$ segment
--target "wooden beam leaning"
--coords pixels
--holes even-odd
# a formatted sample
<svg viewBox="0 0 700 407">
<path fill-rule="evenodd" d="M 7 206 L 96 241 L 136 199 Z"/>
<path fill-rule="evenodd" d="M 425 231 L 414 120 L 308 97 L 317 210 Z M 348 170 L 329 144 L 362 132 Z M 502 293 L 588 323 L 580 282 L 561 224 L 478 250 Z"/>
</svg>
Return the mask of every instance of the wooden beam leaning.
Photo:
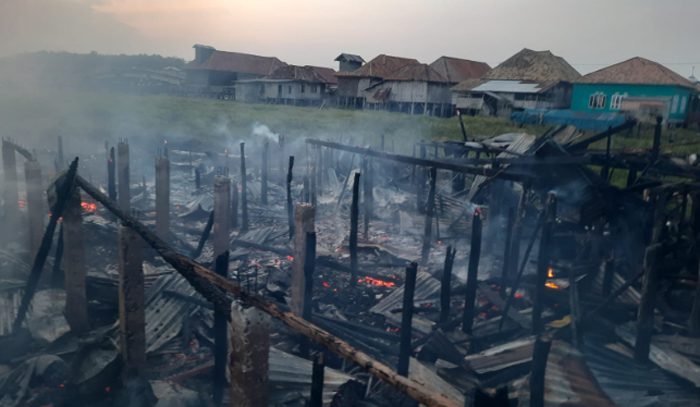
<svg viewBox="0 0 700 407">
<path fill-rule="evenodd" d="M 244 293 L 238 285 L 218 275 L 213 271 L 178 253 L 154 234 L 151 230 L 124 211 L 92 185 L 80 177 L 76 177 L 76 185 L 83 189 L 86 193 L 102 204 L 122 221 L 130 226 L 172 266 L 192 284 L 195 289 L 217 307 L 223 305 L 230 309 L 230 304 L 219 288 L 223 289 L 239 297 L 245 302 L 269 314 L 287 325 L 294 330 L 305 335 L 339 355 L 358 365 L 374 376 L 407 394 L 415 400 L 429 407 L 458 407 L 457 405 L 440 394 L 429 389 L 420 383 L 398 375 L 389 367 L 373 359 L 368 355 L 293 313 L 284 311 L 276 305 L 262 298 Z"/>
<path fill-rule="evenodd" d="M 63 266 L 65 273 L 65 286 L 66 296 L 65 317 L 72 331 L 79 336 L 89 333 L 89 325 L 86 292 L 86 275 L 85 254 L 83 234 L 83 223 L 80 190 L 76 187 L 67 203 L 61 227 L 64 241 L 63 248 Z"/>
</svg>

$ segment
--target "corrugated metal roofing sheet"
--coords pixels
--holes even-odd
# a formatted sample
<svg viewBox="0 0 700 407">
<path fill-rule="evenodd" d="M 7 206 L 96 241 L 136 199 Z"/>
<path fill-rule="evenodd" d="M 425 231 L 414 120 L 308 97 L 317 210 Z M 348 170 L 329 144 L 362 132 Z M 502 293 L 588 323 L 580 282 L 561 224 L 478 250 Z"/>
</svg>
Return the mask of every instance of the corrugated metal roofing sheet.
<svg viewBox="0 0 700 407">
<path fill-rule="evenodd" d="M 439 292 L 441 285 L 440 281 L 435 278 L 430 274 L 423 271 L 419 271 L 417 277 L 414 295 L 414 301 L 418 301 L 429 298 Z M 369 310 L 370 312 L 383 315 L 387 317 L 394 315 L 390 311 L 394 309 L 402 308 L 404 292 L 404 286 L 397 288 L 390 294 Z"/>
<path fill-rule="evenodd" d="M 492 92 L 515 93 L 540 93 L 543 89 L 543 84 L 534 82 L 505 80 L 491 80 L 472 89 L 472 92 Z"/>
</svg>

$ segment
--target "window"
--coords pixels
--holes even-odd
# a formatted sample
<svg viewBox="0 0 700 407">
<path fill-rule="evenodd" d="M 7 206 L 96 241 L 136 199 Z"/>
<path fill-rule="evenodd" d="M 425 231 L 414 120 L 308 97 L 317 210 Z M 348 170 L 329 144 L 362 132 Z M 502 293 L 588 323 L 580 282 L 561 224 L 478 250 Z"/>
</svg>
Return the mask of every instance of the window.
<svg viewBox="0 0 700 407">
<path fill-rule="evenodd" d="M 611 110 L 618 110 L 620 109 L 622 100 L 628 96 L 628 93 L 620 94 L 616 92 L 611 98 L 611 102 L 610 107 Z"/>
<path fill-rule="evenodd" d="M 305 86 L 303 83 L 301 86 L 301 93 L 305 93 Z"/>
<path fill-rule="evenodd" d="M 314 84 L 310 86 L 310 89 L 311 93 L 318 93 L 318 85 L 317 85 Z"/>
<path fill-rule="evenodd" d="M 282 85 L 278 85 L 278 95 L 281 96 L 282 94 Z"/>
<path fill-rule="evenodd" d="M 688 103 L 687 97 L 685 95 L 681 100 L 680 109 L 680 113 L 685 113 Z"/>
<path fill-rule="evenodd" d="M 292 86 L 290 86 L 292 85 L 288 86 L 288 94 L 291 94 L 292 92 Z"/>
<path fill-rule="evenodd" d="M 671 111 L 673 113 L 678 113 L 679 101 L 679 96 L 677 95 L 675 95 L 672 100 L 672 104 Z"/>
<path fill-rule="evenodd" d="M 589 108 L 592 109 L 604 109 L 606 105 L 606 101 L 607 99 L 606 95 L 601 92 L 597 92 L 589 97 Z"/>
</svg>

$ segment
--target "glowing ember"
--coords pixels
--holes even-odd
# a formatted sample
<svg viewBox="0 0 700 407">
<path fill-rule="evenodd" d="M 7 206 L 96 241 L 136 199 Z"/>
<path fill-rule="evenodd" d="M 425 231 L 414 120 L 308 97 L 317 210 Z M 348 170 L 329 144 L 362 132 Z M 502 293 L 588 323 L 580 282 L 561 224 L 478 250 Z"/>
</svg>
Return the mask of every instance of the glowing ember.
<svg viewBox="0 0 700 407">
<path fill-rule="evenodd" d="M 396 328 L 389 328 L 388 331 L 392 332 L 396 332 L 400 330 L 400 328 L 398 327 L 394 327 Z"/>
<path fill-rule="evenodd" d="M 552 282 L 546 282 L 545 285 L 547 287 L 555 289 L 560 289 L 562 288 Z"/>
<path fill-rule="evenodd" d="M 395 283 L 391 282 L 388 282 L 377 279 L 370 277 L 366 276 L 368 277 L 361 278 L 357 281 L 361 283 L 363 282 L 372 285 L 378 286 L 391 287 L 395 286 Z"/>
<path fill-rule="evenodd" d="M 549 266 L 548 271 L 548 278 L 553 278 L 554 276 L 553 270 L 552 266 Z"/>
<path fill-rule="evenodd" d="M 84 212 L 95 212 L 97 209 L 97 205 L 94 203 L 85 202 L 81 202 L 81 206 Z"/>
<path fill-rule="evenodd" d="M 331 287 L 331 284 L 327 282 L 322 282 L 323 286 L 329 288 Z"/>
<path fill-rule="evenodd" d="M 288 255 L 286 256 L 289 261 L 293 261 L 294 260 L 293 256 Z"/>
<path fill-rule="evenodd" d="M 27 206 L 27 202 L 25 201 L 19 200 L 18 203 L 20 208 L 23 208 Z"/>
</svg>

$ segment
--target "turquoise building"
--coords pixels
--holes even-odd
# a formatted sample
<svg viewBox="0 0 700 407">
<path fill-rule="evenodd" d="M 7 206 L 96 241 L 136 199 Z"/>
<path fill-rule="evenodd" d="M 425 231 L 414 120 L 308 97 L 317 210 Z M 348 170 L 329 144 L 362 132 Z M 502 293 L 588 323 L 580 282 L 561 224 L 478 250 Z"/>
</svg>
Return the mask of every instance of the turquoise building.
<svg viewBox="0 0 700 407">
<path fill-rule="evenodd" d="M 656 62 L 637 57 L 580 77 L 574 84 L 571 107 L 572 110 L 599 113 L 622 113 L 631 115 L 643 120 L 651 121 L 660 114 L 666 123 L 682 124 L 694 121 L 700 110 L 700 104 L 697 97 L 699 89 L 696 84 Z"/>
</svg>

